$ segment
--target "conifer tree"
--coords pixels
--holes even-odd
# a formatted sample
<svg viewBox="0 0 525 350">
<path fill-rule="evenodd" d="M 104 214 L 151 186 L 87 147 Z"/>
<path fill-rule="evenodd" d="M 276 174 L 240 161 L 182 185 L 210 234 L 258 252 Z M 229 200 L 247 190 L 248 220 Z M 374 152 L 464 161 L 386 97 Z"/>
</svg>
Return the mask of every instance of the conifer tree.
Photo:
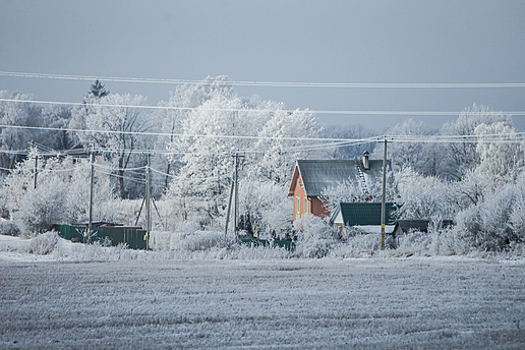
<svg viewBox="0 0 525 350">
<path fill-rule="evenodd" d="M 91 86 L 90 90 L 88 92 L 88 97 L 89 97 L 101 98 L 106 96 L 111 92 L 108 90 L 106 90 L 105 85 L 104 85 L 97 79 Z"/>
</svg>

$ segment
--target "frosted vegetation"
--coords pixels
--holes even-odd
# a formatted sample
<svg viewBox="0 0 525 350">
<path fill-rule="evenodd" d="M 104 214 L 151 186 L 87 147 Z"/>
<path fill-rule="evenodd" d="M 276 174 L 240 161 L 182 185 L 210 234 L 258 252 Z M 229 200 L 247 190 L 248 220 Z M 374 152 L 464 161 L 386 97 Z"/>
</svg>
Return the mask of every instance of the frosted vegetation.
<svg viewBox="0 0 525 350">
<path fill-rule="evenodd" d="M 245 256 L 291 258 L 430 255 L 471 255 L 500 254 L 523 258 L 525 231 L 525 201 L 524 146 L 509 117 L 478 105 L 465 109 L 458 119 L 443 126 L 439 132 L 429 132 L 423 124 L 408 120 L 384 133 L 394 138 L 387 151 L 392 163 L 387 199 L 403 204 L 398 214 L 400 219 L 430 219 L 431 223 L 428 235 L 414 232 L 400 238 L 395 250 L 380 251 L 375 235 L 355 236 L 339 239 L 325 221 L 307 217 L 301 221 L 296 251 L 236 246 L 223 234 L 233 172 L 233 153 L 241 153 L 239 196 L 239 213 L 250 218 L 251 227 L 262 239 L 291 229 L 292 201 L 286 197 L 296 159 L 354 159 L 367 149 L 377 160 L 382 158 L 383 148 L 375 142 L 335 145 L 321 142 L 319 137 L 361 139 L 378 133 L 363 126 L 349 126 L 334 130 L 324 129 L 314 114 L 307 110 L 288 110 L 282 103 L 238 96 L 224 76 L 191 85 L 181 85 L 164 101 L 155 110 L 124 107 L 145 105 L 145 97 L 111 93 L 99 83 L 92 86 L 81 105 L 72 107 L 0 102 L 0 124 L 34 127 L 26 129 L 0 128 L 0 165 L 2 172 L 0 199 L 0 234 L 32 238 L 34 253 L 52 255 L 59 259 L 69 259 L 67 249 L 79 249 L 73 256 L 105 252 L 146 258 L 151 255 L 99 246 L 67 248 L 50 232 L 53 224 L 74 224 L 88 221 L 91 165 L 88 157 L 78 158 L 74 154 L 95 152 L 94 220 L 146 226 L 142 199 L 144 195 L 146 154 L 151 154 L 153 209 L 153 229 L 152 246 L 156 253 L 175 258 L 220 258 Z M 341 201 L 354 201 L 364 198 L 360 188 L 349 182 L 325 190 L 327 205 L 332 207 Z M 31 96 L 0 91 L 1 98 L 28 100 Z M 440 229 L 438 223 L 446 218 L 457 224 L 447 229 Z M 379 186 L 368 194 L 378 200 L 382 191 Z M 421 142 L 430 135 L 441 137 L 439 142 Z"/>
</svg>

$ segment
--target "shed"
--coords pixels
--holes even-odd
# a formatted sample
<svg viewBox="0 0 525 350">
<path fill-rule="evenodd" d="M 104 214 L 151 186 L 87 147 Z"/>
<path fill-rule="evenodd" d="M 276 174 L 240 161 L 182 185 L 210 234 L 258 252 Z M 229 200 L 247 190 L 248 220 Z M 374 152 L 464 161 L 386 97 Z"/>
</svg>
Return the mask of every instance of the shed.
<svg viewBox="0 0 525 350">
<path fill-rule="evenodd" d="M 340 203 L 332 215 L 329 223 L 336 228 L 337 226 L 342 234 L 346 234 L 352 231 L 367 233 L 379 233 L 381 228 L 381 203 L 373 202 L 354 202 L 350 203 Z M 395 215 L 398 205 L 392 202 L 387 202 L 385 206 L 386 215 L 385 218 L 385 232 L 390 233 L 391 234 L 394 230 L 396 219 Z"/>
<path fill-rule="evenodd" d="M 411 232 L 419 232 L 428 233 L 428 227 L 431 221 L 429 220 L 398 220 L 395 226 L 394 233 L 397 236 Z M 443 220 L 438 223 L 438 228 L 446 228 L 454 225 L 453 220 Z"/>
</svg>

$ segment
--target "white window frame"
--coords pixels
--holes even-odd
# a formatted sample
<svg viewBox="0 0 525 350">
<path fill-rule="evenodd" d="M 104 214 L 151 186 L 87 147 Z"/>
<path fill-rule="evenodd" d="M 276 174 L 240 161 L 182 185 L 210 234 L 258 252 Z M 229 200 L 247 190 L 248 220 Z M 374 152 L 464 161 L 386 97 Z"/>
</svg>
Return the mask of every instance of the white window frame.
<svg viewBox="0 0 525 350">
<path fill-rule="evenodd" d="M 304 213 L 307 214 L 308 212 L 308 199 L 306 196 L 304 199 Z"/>
</svg>

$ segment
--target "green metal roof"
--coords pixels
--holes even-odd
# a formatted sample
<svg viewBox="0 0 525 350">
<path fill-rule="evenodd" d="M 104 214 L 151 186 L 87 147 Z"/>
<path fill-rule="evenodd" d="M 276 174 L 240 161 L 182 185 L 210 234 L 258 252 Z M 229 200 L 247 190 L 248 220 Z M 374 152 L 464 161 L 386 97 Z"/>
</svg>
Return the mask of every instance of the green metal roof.
<svg viewBox="0 0 525 350">
<path fill-rule="evenodd" d="M 377 225 L 381 225 L 381 203 L 373 202 L 353 202 L 351 203 L 340 203 L 333 217 L 337 216 L 338 212 L 341 212 L 343 220 L 345 226 L 356 226 Z M 385 225 L 395 225 L 396 223 L 395 212 L 399 206 L 395 203 L 391 202 L 386 202 L 386 210 Z"/>
</svg>

